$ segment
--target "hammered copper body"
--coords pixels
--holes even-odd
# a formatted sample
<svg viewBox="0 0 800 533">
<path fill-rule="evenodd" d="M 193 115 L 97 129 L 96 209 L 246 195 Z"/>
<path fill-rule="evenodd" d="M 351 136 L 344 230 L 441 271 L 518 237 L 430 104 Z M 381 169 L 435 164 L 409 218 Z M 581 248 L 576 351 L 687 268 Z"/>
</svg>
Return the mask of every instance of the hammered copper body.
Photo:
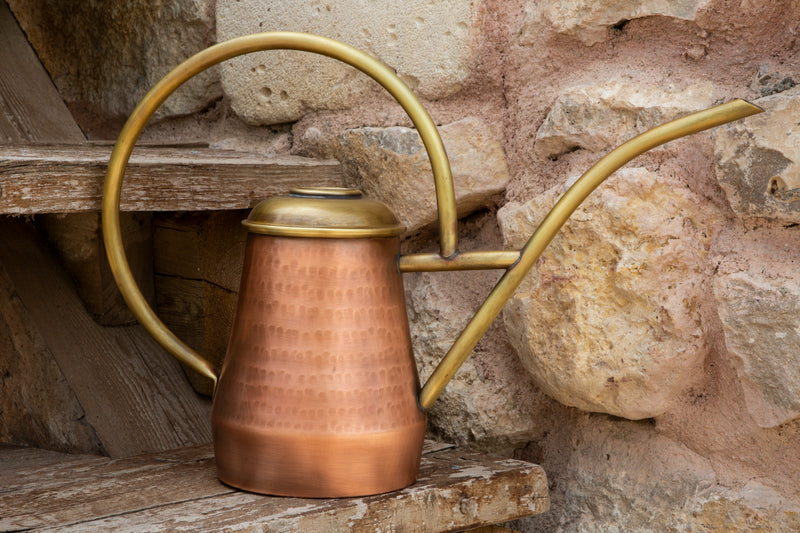
<svg viewBox="0 0 800 533">
<path fill-rule="evenodd" d="M 374 494 L 398 489 L 413 483 L 418 469 L 426 418 L 417 405 L 419 383 L 411 347 L 401 276 L 396 268 L 398 238 L 336 239 L 279 237 L 251 234 L 247 245 L 238 308 L 212 412 L 214 444 L 219 478 L 230 485 L 261 493 L 307 497 L 335 497 Z"/>
</svg>

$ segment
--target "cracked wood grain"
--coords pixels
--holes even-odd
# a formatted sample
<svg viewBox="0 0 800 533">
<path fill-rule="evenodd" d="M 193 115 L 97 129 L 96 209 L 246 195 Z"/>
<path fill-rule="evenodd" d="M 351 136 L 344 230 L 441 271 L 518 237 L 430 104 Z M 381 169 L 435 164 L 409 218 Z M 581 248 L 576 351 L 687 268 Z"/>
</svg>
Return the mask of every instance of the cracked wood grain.
<svg viewBox="0 0 800 533">
<path fill-rule="evenodd" d="M 27 529 L 39 531 L 103 531 L 112 530 L 183 531 L 225 531 L 242 530 L 269 531 L 454 531 L 502 522 L 547 511 L 549 503 L 546 477 L 541 467 L 530 463 L 447 448 L 437 450 L 435 443 L 428 443 L 417 482 L 408 488 L 390 493 L 359 498 L 329 499 L 305 499 L 263 496 L 233 489 L 218 482 L 215 475 L 213 455 L 210 446 L 201 446 L 163 453 L 117 460 L 87 458 L 85 464 L 72 460 L 60 465 L 47 456 L 42 467 L 33 464 L 14 472 L 14 481 L 0 495 L 0 529 Z M 0 468 L 5 453 L 0 447 Z"/>
</svg>

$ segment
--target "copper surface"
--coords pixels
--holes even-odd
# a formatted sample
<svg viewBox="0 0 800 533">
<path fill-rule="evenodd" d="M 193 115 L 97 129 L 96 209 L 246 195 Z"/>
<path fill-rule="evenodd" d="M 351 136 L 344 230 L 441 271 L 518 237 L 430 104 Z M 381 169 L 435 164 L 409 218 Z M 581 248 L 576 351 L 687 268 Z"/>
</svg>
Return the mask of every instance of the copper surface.
<svg viewBox="0 0 800 533">
<path fill-rule="evenodd" d="M 412 353 L 401 277 L 396 268 L 398 238 L 348 239 L 291 238 L 251 234 L 248 239 L 237 313 L 212 412 L 215 451 L 219 478 L 228 484 L 254 492 L 305 497 L 335 497 L 373 494 L 398 489 L 413 483 L 418 469 L 426 419 L 417 404 L 419 381 Z"/>
</svg>

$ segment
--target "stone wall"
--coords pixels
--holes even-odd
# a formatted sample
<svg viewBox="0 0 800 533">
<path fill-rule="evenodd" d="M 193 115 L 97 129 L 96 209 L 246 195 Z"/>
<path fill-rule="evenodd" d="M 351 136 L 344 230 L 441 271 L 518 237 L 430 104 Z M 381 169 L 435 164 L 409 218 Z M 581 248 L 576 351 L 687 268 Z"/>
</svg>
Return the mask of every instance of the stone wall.
<svg viewBox="0 0 800 533">
<path fill-rule="evenodd" d="M 431 413 L 431 432 L 439 437 L 532 460 L 545 466 L 551 483 L 552 507 L 548 514 L 513 524 L 523 531 L 800 531 L 800 88 L 800 1 L 701 0 L 657 1 L 610 0 L 332 1 L 239 0 L 152 2 L 132 10 L 127 2 L 82 3 L 79 15 L 66 4 L 9 2 L 85 130 L 101 135 L 130 108 L 160 71 L 213 41 L 258 31 L 293 30 L 318 33 L 348 42 L 386 61 L 421 96 L 440 128 L 456 173 L 462 250 L 519 247 L 569 183 L 616 144 L 664 121 L 740 96 L 759 104 L 767 113 L 671 143 L 640 157 L 603 184 L 577 212 L 549 248 Z M 230 61 L 163 110 L 151 138 L 206 136 L 219 144 L 343 159 L 351 182 L 395 207 L 411 229 L 403 245 L 407 251 L 436 250 L 431 177 L 425 154 L 401 109 L 376 85 L 347 67 L 308 54 L 272 52 Z M 406 275 L 412 334 L 424 378 L 497 279 L 497 272 Z M 103 45 L 83 56 L 73 38 Z"/>
</svg>

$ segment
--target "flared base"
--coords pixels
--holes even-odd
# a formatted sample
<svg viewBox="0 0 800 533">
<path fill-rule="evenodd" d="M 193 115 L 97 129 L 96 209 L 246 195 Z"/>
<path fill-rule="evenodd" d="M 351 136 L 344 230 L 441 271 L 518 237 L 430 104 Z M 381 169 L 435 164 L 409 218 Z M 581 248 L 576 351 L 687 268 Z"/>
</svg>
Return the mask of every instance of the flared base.
<svg viewBox="0 0 800 533">
<path fill-rule="evenodd" d="M 421 423 L 386 432 L 351 434 L 321 434 L 263 433 L 232 424 L 216 423 L 214 429 L 214 443 L 218 477 L 223 483 L 249 491 L 270 495 L 315 498 L 353 497 L 378 494 L 404 488 L 414 482 L 419 469 L 425 426 L 424 419 Z"/>
</svg>

